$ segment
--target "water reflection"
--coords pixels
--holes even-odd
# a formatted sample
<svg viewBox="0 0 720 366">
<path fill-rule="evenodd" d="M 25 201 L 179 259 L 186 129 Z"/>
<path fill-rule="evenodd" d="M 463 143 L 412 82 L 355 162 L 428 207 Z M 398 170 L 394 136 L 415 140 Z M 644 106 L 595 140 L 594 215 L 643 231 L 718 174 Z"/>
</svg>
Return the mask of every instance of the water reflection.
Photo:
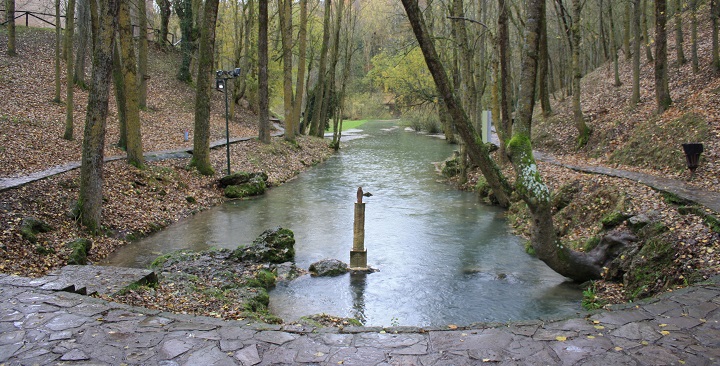
<svg viewBox="0 0 720 366">
<path fill-rule="evenodd" d="M 527 319 L 575 313 L 580 310 L 580 291 L 539 261 L 524 253 L 523 241 L 510 233 L 502 210 L 482 205 L 474 193 L 460 192 L 439 181 L 430 162 L 444 160 L 454 148 L 442 141 L 392 127 L 394 123 L 382 122 L 362 125 L 363 133 L 372 137 L 347 142 L 341 151 L 323 164 L 303 174 L 296 180 L 272 189 L 260 199 L 232 202 L 195 216 L 123 249 L 111 260 L 111 264 L 141 267 L 146 266 L 160 253 L 186 248 L 199 250 L 214 247 L 232 248 L 249 243 L 265 229 L 280 226 L 294 230 L 296 241 L 296 264 L 303 269 L 323 258 L 335 258 L 347 263 L 352 246 L 353 206 L 358 185 L 374 194 L 366 200 L 365 245 L 368 252 L 368 264 L 380 272 L 359 276 L 347 275 L 330 278 L 313 278 L 305 276 L 288 283 L 280 283 L 270 294 L 270 310 L 288 322 L 306 315 L 323 313 L 344 317 L 356 317 L 369 325 L 415 325 L 419 326 Z"/>
<path fill-rule="evenodd" d="M 366 278 L 369 273 L 361 272 L 356 272 L 349 275 L 350 288 L 352 295 L 353 318 L 357 319 L 362 323 L 366 323 L 365 310 L 365 300 Z"/>
</svg>

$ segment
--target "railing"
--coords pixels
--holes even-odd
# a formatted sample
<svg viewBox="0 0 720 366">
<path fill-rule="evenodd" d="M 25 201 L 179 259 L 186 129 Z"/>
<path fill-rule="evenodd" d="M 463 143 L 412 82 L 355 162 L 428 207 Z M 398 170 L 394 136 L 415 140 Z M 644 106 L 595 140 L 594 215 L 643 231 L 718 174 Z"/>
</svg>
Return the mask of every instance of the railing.
<svg viewBox="0 0 720 366">
<path fill-rule="evenodd" d="M 29 26 L 29 21 L 30 17 L 36 19 L 53 27 L 57 26 L 52 22 L 40 17 L 41 16 L 46 16 L 55 19 L 55 15 L 53 14 L 44 13 L 29 11 L 15 11 L 16 15 L 14 19 L 16 20 L 20 18 L 25 17 L 25 26 Z M 0 26 L 5 26 L 9 20 L 4 20 L 6 21 L 0 23 Z M 0 13 L 5 13 L 5 9 L 0 9 Z M 60 18 L 65 18 L 65 16 L 61 14 Z"/>
<path fill-rule="evenodd" d="M 25 26 L 28 27 L 30 26 L 30 18 L 36 19 L 43 23 L 44 23 L 54 28 L 56 24 L 40 16 L 49 17 L 54 20 L 56 15 L 46 13 L 30 11 L 22 11 L 15 11 L 16 16 L 13 18 L 16 20 L 25 17 Z M 174 33 L 168 33 L 171 39 L 168 41 L 167 39 L 163 40 L 173 46 L 177 45 L 176 44 L 176 37 Z M 148 27 L 148 33 L 155 33 L 155 39 L 159 39 L 159 30 L 152 27 Z M 5 26 L 8 22 L 8 20 L 4 20 L 6 21 L 0 22 L 0 26 Z M 0 9 L 0 13 L 5 13 L 5 9 Z M 133 24 L 133 29 L 135 29 L 139 26 Z M 60 18 L 65 18 L 65 15 L 61 15 Z"/>
</svg>

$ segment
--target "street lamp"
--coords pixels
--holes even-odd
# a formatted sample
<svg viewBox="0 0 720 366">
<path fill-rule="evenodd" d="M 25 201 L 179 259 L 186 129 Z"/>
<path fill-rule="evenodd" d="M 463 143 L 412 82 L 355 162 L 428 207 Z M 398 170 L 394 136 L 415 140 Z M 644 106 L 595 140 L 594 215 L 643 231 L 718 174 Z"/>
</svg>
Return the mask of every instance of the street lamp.
<svg viewBox="0 0 720 366">
<path fill-rule="evenodd" d="M 226 131 L 226 147 L 227 169 L 227 174 L 230 175 L 231 173 L 230 160 L 230 149 L 229 126 L 229 110 L 228 103 L 227 84 L 227 80 L 238 77 L 240 74 L 240 68 L 236 68 L 233 70 L 220 70 L 216 71 L 216 90 L 224 92 L 225 102 L 225 109 Z"/>
</svg>

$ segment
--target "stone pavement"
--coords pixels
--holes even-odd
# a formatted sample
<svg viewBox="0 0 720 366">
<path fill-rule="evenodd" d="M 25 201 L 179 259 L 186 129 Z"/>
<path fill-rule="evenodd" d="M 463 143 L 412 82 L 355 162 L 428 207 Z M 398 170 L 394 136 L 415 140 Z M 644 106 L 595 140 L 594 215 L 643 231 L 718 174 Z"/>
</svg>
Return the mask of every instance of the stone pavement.
<svg viewBox="0 0 720 366">
<path fill-rule="evenodd" d="M 321 328 L 293 325 L 271 325 L 174 314 L 127 306 L 72 293 L 43 290 L 29 278 L 0 275 L 0 365 L 66 364 L 71 365 L 428 365 L 462 365 L 485 364 L 512 365 L 720 365 L 720 277 L 707 283 L 668 293 L 651 300 L 623 306 L 586 317 L 556 321 L 535 321 L 505 324 L 481 324 L 459 329 L 401 327 Z"/>
</svg>

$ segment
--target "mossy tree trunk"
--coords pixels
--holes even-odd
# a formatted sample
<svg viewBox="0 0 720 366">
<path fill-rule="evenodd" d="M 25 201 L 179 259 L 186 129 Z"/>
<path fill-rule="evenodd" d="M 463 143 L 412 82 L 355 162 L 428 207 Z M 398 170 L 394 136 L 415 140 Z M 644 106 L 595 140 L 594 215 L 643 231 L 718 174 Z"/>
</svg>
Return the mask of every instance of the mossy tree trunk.
<svg viewBox="0 0 720 366">
<path fill-rule="evenodd" d="M 698 24 L 697 17 L 697 12 L 698 0 L 691 0 L 690 3 L 691 30 L 691 61 L 694 74 L 699 72 L 698 48 L 697 45 L 697 28 Z"/>
<path fill-rule="evenodd" d="M 17 55 L 16 48 L 16 36 L 15 13 L 15 0 L 5 0 L 6 12 L 6 25 L 8 34 L 7 45 L 7 50 L 6 54 L 11 57 Z"/>
<path fill-rule="evenodd" d="M 74 136 L 74 107 L 73 94 L 74 90 L 73 75 L 73 63 L 74 57 L 73 52 L 74 16 L 75 0 L 68 0 L 66 14 L 65 45 L 66 67 L 66 117 L 65 130 L 63 138 L 67 140 L 73 140 Z"/>
<path fill-rule="evenodd" d="M 88 42 L 91 41 L 92 33 L 91 35 L 90 0 L 79 0 L 77 3 L 77 29 L 78 31 L 76 37 L 78 47 L 75 59 L 73 80 L 74 84 L 82 88 L 87 88 L 85 75 L 86 65 L 85 61 L 88 50 Z"/>
<path fill-rule="evenodd" d="M 677 66 L 684 65 L 687 61 L 685 57 L 683 48 L 684 42 L 682 27 L 682 0 L 675 0 L 675 12 L 674 16 L 675 20 L 676 47 Z"/>
<path fill-rule="evenodd" d="M 125 125 L 127 142 L 126 146 L 127 158 L 128 163 L 142 169 L 144 162 L 140 128 L 138 77 L 134 48 L 133 35 L 133 31 L 131 22 L 129 5 L 126 1 L 122 1 L 120 5 L 118 17 L 118 30 L 119 46 L 122 75 L 122 79 L 124 90 Z"/>
<path fill-rule="evenodd" d="M 112 58 L 119 5 L 120 0 L 108 0 L 100 2 L 97 6 L 98 16 L 97 30 L 94 34 L 94 46 L 92 68 L 92 83 L 89 95 L 83 141 L 79 196 L 76 210 L 82 224 L 91 232 L 98 232 L 101 227 L 104 145 L 105 140 L 106 122 L 108 113 L 109 81 L 112 68 Z"/>
<path fill-rule="evenodd" d="M 167 37 L 169 33 L 169 22 L 171 14 L 171 0 L 156 0 L 159 9 L 160 17 L 160 23 L 159 36 L 158 43 L 163 46 L 166 46 L 168 43 Z"/>
<path fill-rule="evenodd" d="M 214 62 L 214 50 L 216 31 L 216 25 L 219 0 L 207 0 L 203 12 L 203 20 L 200 34 L 199 47 L 199 57 L 196 87 L 195 117 L 194 126 L 194 139 L 193 156 L 191 160 L 190 165 L 196 168 L 201 175 L 213 175 L 214 171 L 210 159 L 210 107 L 211 75 L 213 74 Z"/>
<path fill-rule="evenodd" d="M 532 0 L 528 1 L 525 35 L 525 53 L 521 61 L 520 91 L 512 140 L 509 141 L 507 151 L 516 174 L 516 192 L 528 206 L 533 219 L 532 244 L 538 257 L 557 273 L 579 281 L 600 278 L 600 268 L 580 253 L 571 251 L 558 243 L 554 227 L 550 201 L 551 197 L 550 191 L 543 181 L 533 156 L 530 135 L 534 105 L 540 29 L 542 22 L 542 0 Z"/>
<path fill-rule="evenodd" d="M 581 36 L 580 32 L 581 28 L 581 4 L 580 0 L 572 0 L 573 11 L 572 30 L 573 49 L 572 60 L 573 86 L 573 113 L 575 126 L 578 131 L 577 146 L 582 147 L 587 144 L 591 130 L 584 120 L 581 103 L 581 87 L 582 71 L 580 63 L 580 46 Z"/>
<path fill-rule="evenodd" d="M 401 0 L 411 24 L 414 33 L 422 50 L 426 63 L 435 83 L 438 92 L 447 106 L 449 114 L 454 121 L 458 133 L 467 147 L 470 158 L 481 170 L 492 189 L 500 205 L 507 208 L 510 203 L 509 197 L 511 188 L 495 163 L 490 157 L 488 149 L 482 142 L 481 138 L 473 126 L 452 90 L 447 75 L 428 32 L 417 2 L 413 0 Z"/>
<path fill-rule="evenodd" d="M 720 13 L 720 0 L 710 0 L 710 14 L 712 26 L 712 64 L 713 68 L 716 72 L 720 72 L 720 47 L 719 43 Z"/>
<path fill-rule="evenodd" d="M 618 87 L 622 85 L 619 75 L 618 49 L 615 35 L 615 29 L 613 17 L 613 11 L 612 2 L 609 2 L 608 11 L 609 12 L 608 17 L 610 25 L 610 39 L 611 47 L 610 47 L 612 55 L 611 56 L 613 60 L 614 78 L 614 86 Z"/>
</svg>

